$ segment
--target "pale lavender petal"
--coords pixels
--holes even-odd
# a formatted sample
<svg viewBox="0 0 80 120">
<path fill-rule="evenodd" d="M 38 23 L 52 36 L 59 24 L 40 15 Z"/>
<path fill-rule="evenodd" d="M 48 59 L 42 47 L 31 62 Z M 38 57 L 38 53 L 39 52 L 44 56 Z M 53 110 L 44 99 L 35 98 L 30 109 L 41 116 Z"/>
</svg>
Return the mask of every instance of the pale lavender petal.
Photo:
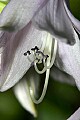
<svg viewBox="0 0 80 120">
<path fill-rule="evenodd" d="M 50 75 L 54 81 L 55 80 L 58 81 L 62 83 L 65 83 L 75 86 L 75 81 L 73 77 L 66 73 L 62 71 L 55 66 L 54 65 L 51 69 Z"/>
<path fill-rule="evenodd" d="M 80 120 L 80 106 L 77 111 L 66 120 Z"/>
<path fill-rule="evenodd" d="M 40 88 L 40 84 L 42 79 L 41 80 L 40 74 L 39 74 L 35 71 L 34 66 L 30 68 L 26 74 L 25 73 L 26 82 L 28 82 L 29 86 L 33 89 L 34 95 L 36 98 L 39 97 Z"/>
<path fill-rule="evenodd" d="M 35 26 L 41 29 L 46 30 L 52 34 L 55 38 L 59 38 L 60 40 L 65 42 L 67 43 L 74 44 L 75 42 L 75 38 L 73 25 L 65 9 L 64 3 L 66 4 L 64 0 L 49 0 L 45 6 L 40 10 L 38 14 L 34 17 L 33 22 Z"/>
<path fill-rule="evenodd" d="M 5 40 L 4 36 L 5 32 L 4 31 L 0 31 L 0 48 L 4 46 L 5 42 Z"/>
<path fill-rule="evenodd" d="M 64 6 L 67 14 L 70 20 L 73 25 L 73 26 L 79 33 L 80 35 L 80 21 L 73 16 L 69 10 L 65 2 L 65 0 L 63 0 L 64 2 Z"/>
<path fill-rule="evenodd" d="M 76 84 L 80 91 L 80 41 L 76 32 L 75 31 L 75 36 L 76 44 L 72 46 L 66 44 L 61 42 L 58 43 L 58 53 L 56 57 L 56 61 L 55 64 L 59 69 L 64 71 L 70 75 L 75 79 Z"/>
<path fill-rule="evenodd" d="M 8 89 L 14 85 L 15 85 L 15 83 L 19 81 L 27 71 L 31 65 L 31 62 L 26 58 L 28 57 L 24 56 L 24 52 L 25 52 L 36 46 L 38 46 L 40 48 L 42 44 L 42 35 L 44 35 L 47 33 L 38 30 L 29 23 L 28 25 L 17 33 L 16 32 L 10 33 L 7 32 L 5 35 L 6 42 L 2 55 L 2 59 L 1 68 L 2 74 L 0 78 L 0 87 L 1 85 L 0 91 L 4 91 Z M 32 60 L 33 62 L 33 59 Z"/>
<path fill-rule="evenodd" d="M 22 28 L 29 23 L 32 18 L 37 11 L 46 4 L 47 0 L 10 0 L 10 1 L 6 7 L 4 9 L 0 15 L 0 29 L 11 30 L 18 30 Z"/>
</svg>

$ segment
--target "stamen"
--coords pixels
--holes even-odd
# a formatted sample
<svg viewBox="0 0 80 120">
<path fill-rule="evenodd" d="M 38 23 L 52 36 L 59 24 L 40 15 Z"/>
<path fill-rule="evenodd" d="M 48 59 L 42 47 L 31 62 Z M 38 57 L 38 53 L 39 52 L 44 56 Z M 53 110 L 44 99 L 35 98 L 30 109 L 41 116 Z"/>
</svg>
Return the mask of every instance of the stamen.
<svg viewBox="0 0 80 120">
<path fill-rule="evenodd" d="M 43 66 L 44 66 L 41 72 L 40 70 L 39 70 L 37 66 L 37 64 L 38 64 L 46 62 L 47 56 L 48 55 L 44 55 L 41 51 L 37 51 L 36 54 L 36 58 L 37 59 L 41 60 L 39 62 L 36 60 L 34 61 L 34 67 L 37 72 L 37 73 L 42 74 L 47 70 L 47 69 L 43 63 Z M 43 62 L 43 61 L 44 61 L 45 62 Z"/>
<path fill-rule="evenodd" d="M 31 53 L 29 50 L 23 54 L 25 55 L 23 56 L 27 56 L 27 58 L 32 64 L 32 61 L 29 56 Z"/>
<path fill-rule="evenodd" d="M 46 72 L 45 82 L 44 85 L 42 93 L 39 99 L 38 100 L 35 98 L 33 90 L 31 86 L 30 87 L 30 94 L 32 99 L 34 103 L 38 104 L 41 103 L 46 93 L 49 79 L 50 68 L 53 66 L 55 59 L 57 51 L 57 41 L 53 39 L 51 35 L 49 33 L 46 40 L 45 39 L 41 49 L 40 51 L 39 49 L 36 45 L 35 48 L 30 49 L 33 51 L 34 61 L 33 60 L 34 67 L 37 73 L 42 74 L 45 72 Z M 39 64 L 42 63 L 43 65 L 43 69 L 40 71 L 37 66 L 37 64 Z M 31 55 L 30 51 L 27 51 L 27 56 L 29 61 L 32 62 L 29 57 L 30 53 Z M 52 47 L 52 46 L 54 46 L 54 50 Z M 26 55 L 25 52 L 24 55 Z M 53 51 L 51 50 L 53 49 Z M 52 57 L 51 55 L 52 53 Z"/>
<path fill-rule="evenodd" d="M 54 43 L 54 46 L 53 53 L 50 65 L 48 67 L 46 62 L 44 62 L 44 66 L 48 69 L 50 69 L 53 65 L 55 60 L 57 49 L 57 41 L 55 39 Z"/>
<path fill-rule="evenodd" d="M 48 84 L 49 78 L 50 69 L 49 68 L 46 72 L 46 76 L 44 85 L 42 93 L 39 99 L 38 100 L 34 97 L 34 93 L 32 87 L 30 87 L 30 94 L 32 99 L 35 104 L 37 104 L 41 103 L 44 98 L 44 97 L 46 93 Z"/>
<path fill-rule="evenodd" d="M 53 44 L 53 40 L 49 34 L 47 38 L 47 42 L 48 44 L 47 44 L 45 49 L 44 52 L 48 51 L 47 52 L 50 52 L 48 53 L 49 54 L 49 56 L 48 55 L 45 55 L 43 54 L 43 65 L 44 65 L 44 67 L 42 71 L 38 70 L 37 63 L 36 61 L 34 61 L 34 67 L 36 71 L 40 74 L 44 73 L 47 69 L 50 69 L 53 65 L 55 60 L 55 57 L 56 57 L 56 52 L 57 52 L 57 41 L 55 39 Z M 49 65 L 47 65 L 47 58 L 50 57 L 50 60 L 51 61 Z M 52 51 L 52 44 L 54 47 L 53 51 Z M 52 54 L 52 58 L 51 57 L 51 51 L 54 53 Z M 52 39 L 51 42 L 50 39 Z M 50 47 L 50 48 L 47 47 Z M 47 45 L 49 45 L 47 46 Z M 47 50 L 46 49 L 47 48 Z M 45 56 L 47 56 L 45 57 Z M 49 49 L 49 50 L 48 50 Z M 45 59 L 46 58 L 46 59 Z"/>
<path fill-rule="evenodd" d="M 29 54 L 30 55 L 31 54 L 30 51 L 28 51 L 24 53 L 24 56 L 27 56 Z"/>
<path fill-rule="evenodd" d="M 46 67 L 44 65 L 44 69 L 43 67 L 42 71 L 39 70 L 37 66 L 37 61 L 35 59 L 34 63 L 34 67 L 36 71 L 38 74 L 42 74 L 46 71 Z"/>
<path fill-rule="evenodd" d="M 35 50 L 38 51 L 39 49 L 36 45 L 35 48 L 33 48 L 30 50 L 35 51 Z"/>
</svg>

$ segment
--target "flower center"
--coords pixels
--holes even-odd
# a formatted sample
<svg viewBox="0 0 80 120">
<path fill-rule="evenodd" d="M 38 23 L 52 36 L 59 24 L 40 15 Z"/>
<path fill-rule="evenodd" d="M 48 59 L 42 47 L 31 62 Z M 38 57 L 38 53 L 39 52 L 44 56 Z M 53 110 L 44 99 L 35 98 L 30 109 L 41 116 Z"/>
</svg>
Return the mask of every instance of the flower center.
<svg viewBox="0 0 80 120">
<path fill-rule="evenodd" d="M 52 37 L 48 32 L 47 37 L 47 39 L 44 39 L 43 45 L 42 46 L 40 50 L 36 45 L 35 47 L 30 50 L 32 51 L 28 51 L 24 53 L 25 57 L 26 55 L 28 59 L 34 66 L 35 70 L 38 74 L 43 74 L 45 71 L 46 73 L 45 81 L 43 89 L 42 94 L 38 100 L 35 99 L 33 90 L 31 86 L 30 87 L 30 94 L 32 99 L 34 103 L 38 104 L 41 103 L 46 93 L 49 79 L 50 68 L 53 66 L 55 60 L 57 49 L 57 41 L 56 40 L 52 38 Z M 41 70 L 39 70 L 37 65 L 39 64 L 43 64 L 43 69 Z M 32 60 L 30 59 L 30 55 L 33 54 L 34 59 L 33 63 Z"/>
</svg>

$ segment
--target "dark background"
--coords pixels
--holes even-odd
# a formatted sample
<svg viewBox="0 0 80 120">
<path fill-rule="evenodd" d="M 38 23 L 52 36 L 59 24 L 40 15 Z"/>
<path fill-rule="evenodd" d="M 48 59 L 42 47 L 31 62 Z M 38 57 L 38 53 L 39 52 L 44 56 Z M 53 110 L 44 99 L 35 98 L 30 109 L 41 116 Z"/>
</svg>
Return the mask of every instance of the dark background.
<svg viewBox="0 0 80 120">
<path fill-rule="evenodd" d="M 42 103 L 36 106 L 36 108 L 38 112 L 38 118 L 34 119 L 33 116 L 26 111 L 21 107 L 19 103 L 15 97 L 15 96 L 12 90 L 9 90 L 3 93 L 0 93 L 0 120 L 19 120 L 17 119 L 22 120 L 65 120 L 79 107 L 80 103 L 80 93 L 76 87 L 68 85 L 69 84 L 65 84 L 58 82 L 56 82 L 50 79 L 48 88 L 47 93 Z"/>
</svg>

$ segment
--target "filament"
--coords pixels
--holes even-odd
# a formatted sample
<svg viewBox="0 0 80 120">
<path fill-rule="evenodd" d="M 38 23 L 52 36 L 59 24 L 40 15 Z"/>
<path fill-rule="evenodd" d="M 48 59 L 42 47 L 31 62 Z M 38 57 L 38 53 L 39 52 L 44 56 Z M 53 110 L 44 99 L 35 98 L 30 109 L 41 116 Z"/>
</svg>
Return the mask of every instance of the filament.
<svg viewBox="0 0 80 120">
<path fill-rule="evenodd" d="M 37 62 L 35 60 L 34 65 L 35 71 L 39 74 L 43 74 L 47 69 L 44 65 L 44 67 L 41 72 L 40 70 L 39 70 L 37 66 Z"/>
<path fill-rule="evenodd" d="M 57 49 L 57 42 L 58 41 L 54 40 L 54 46 L 52 58 L 49 66 L 48 67 L 45 61 L 44 62 L 44 66 L 48 69 L 50 69 L 53 65 L 55 60 Z"/>
<path fill-rule="evenodd" d="M 45 81 L 42 93 L 39 99 L 37 100 L 34 95 L 34 93 L 32 87 L 30 87 L 30 94 L 32 99 L 35 104 L 37 104 L 41 103 L 45 96 L 47 90 L 49 78 L 50 69 L 48 69 L 47 68 Z"/>
<path fill-rule="evenodd" d="M 44 57 L 43 62 L 44 67 L 43 67 L 42 71 L 39 70 L 37 66 L 37 62 L 35 59 L 34 66 L 34 67 L 37 73 L 42 74 L 46 71 L 46 74 L 45 81 L 42 93 L 39 99 L 36 99 L 34 95 L 34 93 L 32 87 L 30 87 L 30 94 L 32 99 L 35 104 L 37 104 L 41 103 L 45 96 L 47 90 L 49 79 L 50 68 L 51 68 L 54 63 L 56 55 L 57 49 L 57 42 L 58 41 L 54 40 L 54 47 L 53 51 L 52 50 L 53 39 L 50 37 L 50 34 L 47 38 L 46 44 L 47 43 L 44 49 L 45 54 L 47 52 L 49 53 L 49 57 L 46 62 Z M 51 57 L 51 53 L 52 52 L 53 52 L 52 56 L 52 59 Z M 50 41 L 50 45 L 49 43 Z"/>
<path fill-rule="evenodd" d="M 35 104 L 37 104 L 41 103 L 44 98 L 45 95 L 47 90 L 49 79 L 50 69 L 53 65 L 56 57 L 57 49 L 57 42 L 54 38 L 53 40 L 52 36 L 49 34 L 48 33 L 45 40 L 44 38 L 42 46 L 40 50 L 36 48 L 37 47 L 30 49 L 33 51 L 33 55 L 34 59 L 33 63 L 35 70 L 38 74 L 44 74 L 42 73 L 46 72 L 45 80 L 41 96 L 40 95 L 39 99 L 36 99 L 34 95 L 34 90 L 33 90 L 31 85 L 30 87 L 30 94 L 32 99 Z M 37 64 L 39 64 L 42 63 L 43 65 L 43 69 L 41 70 L 38 69 Z M 28 60 L 32 63 L 31 58 L 30 60 L 29 53 L 27 56 Z M 43 39 L 43 35 L 42 38 Z"/>
</svg>

